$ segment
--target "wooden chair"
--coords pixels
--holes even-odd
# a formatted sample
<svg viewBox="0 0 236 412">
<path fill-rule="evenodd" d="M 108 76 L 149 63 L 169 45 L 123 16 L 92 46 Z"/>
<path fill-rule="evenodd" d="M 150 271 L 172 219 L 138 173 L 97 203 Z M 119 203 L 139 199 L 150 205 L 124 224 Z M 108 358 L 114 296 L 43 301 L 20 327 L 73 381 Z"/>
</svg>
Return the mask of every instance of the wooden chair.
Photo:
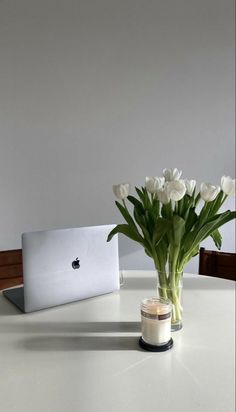
<svg viewBox="0 0 236 412">
<path fill-rule="evenodd" d="M 12 287 L 23 283 L 23 276 L 22 255 L 22 249 L 16 250 L 0 251 L 0 290 Z"/>
<path fill-rule="evenodd" d="M 204 275 L 218 277 L 231 280 L 236 280 L 236 253 L 229 253 L 207 250 L 203 249 L 205 248 L 200 248 L 199 263 L 199 274 Z"/>
</svg>

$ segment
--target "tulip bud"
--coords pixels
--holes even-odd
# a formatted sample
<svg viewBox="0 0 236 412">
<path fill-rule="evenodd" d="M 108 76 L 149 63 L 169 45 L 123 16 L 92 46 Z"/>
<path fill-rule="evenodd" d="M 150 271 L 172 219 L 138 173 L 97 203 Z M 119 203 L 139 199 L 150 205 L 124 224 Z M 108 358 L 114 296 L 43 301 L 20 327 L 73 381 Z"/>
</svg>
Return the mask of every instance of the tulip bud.
<svg viewBox="0 0 236 412">
<path fill-rule="evenodd" d="M 163 171 L 163 175 L 166 181 L 174 181 L 179 180 L 182 174 L 182 171 L 180 171 L 176 168 L 172 169 L 164 169 Z"/>
<path fill-rule="evenodd" d="M 145 181 L 145 185 L 148 192 L 153 194 L 154 193 L 158 192 L 156 191 L 163 187 L 164 183 L 164 177 L 146 177 Z"/>
<path fill-rule="evenodd" d="M 174 201 L 178 201 L 182 199 L 184 196 L 186 192 L 186 188 L 183 180 L 177 180 L 175 181 L 170 181 L 166 183 L 166 187 L 167 193 L 169 198 Z"/>
<path fill-rule="evenodd" d="M 200 187 L 200 194 L 202 199 L 206 202 L 210 202 L 214 200 L 215 200 L 220 191 L 220 187 L 218 186 L 211 185 L 210 183 L 202 183 Z"/>
<path fill-rule="evenodd" d="M 224 193 L 229 196 L 235 196 L 235 179 L 233 179 L 229 176 L 222 176 L 221 181 L 221 187 Z"/>
<path fill-rule="evenodd" d="M 129 195 L 130 189 L 130 184 L 128 183 L 122 183 L 124 184 L 113 185 L 113 191 L 115 195 L 119 200 L 123 200 L 124 199 Z"/>
<path fill-rule="evenodd" d="M 167 192 L 166 187 L 162 188 L 158 190 L 157 191 L 157 196 L 159 201 L 163 204 L 168 204 L 170 201 L 170 199 Z"/>
<path fill-rule="evenodd" d="M 196 180 L 189 180 L 185 179 L 184 181 L 186 188 L 186 193 L 190 196 L 192 196 L 194 190 L 196 186 Z"/>
</svg>

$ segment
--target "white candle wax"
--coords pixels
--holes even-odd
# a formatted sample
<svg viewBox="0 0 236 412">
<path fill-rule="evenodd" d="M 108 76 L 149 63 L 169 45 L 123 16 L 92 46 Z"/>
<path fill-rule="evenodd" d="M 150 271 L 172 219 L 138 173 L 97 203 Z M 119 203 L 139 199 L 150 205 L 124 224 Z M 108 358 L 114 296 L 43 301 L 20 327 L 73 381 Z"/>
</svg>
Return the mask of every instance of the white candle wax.
<svg viewBox="0 0 236 412">
<path fill-rule="evenodd" d="M 170 340 L 171 336 L 171 306 L 170 302 L 155 298 L 150 298 L 142 301 L 141 308 L 141 314 L 142 336 L 144 341 L 152 345 L 162 345 L 166 343 Z"/>
</svg>

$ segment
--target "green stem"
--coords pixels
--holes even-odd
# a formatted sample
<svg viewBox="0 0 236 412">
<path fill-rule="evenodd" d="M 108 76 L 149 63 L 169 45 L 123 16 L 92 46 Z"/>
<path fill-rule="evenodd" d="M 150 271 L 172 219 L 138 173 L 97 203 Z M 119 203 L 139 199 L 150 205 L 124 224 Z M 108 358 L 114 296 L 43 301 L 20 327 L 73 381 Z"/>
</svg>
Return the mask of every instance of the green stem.
<svg viewBox="0 0 236 412">
<path fill-rule="evenodd" d="M 184 199 L 183 197 L 178 203 L 179 208 L 178 209 L 178 215 L 181 216 L 182 216 L 183 211 Z"/>
<path fill-rule="evenodd" d="M 172 303 L 174 307 L 174 315 L 172 321 L 173 323 L 177 321 L 180 321 L 182 317 L 182 308 L 180 302 L 181 295 L 180 294 L 179 287 L 176 287 L 176 288 L 172 290 Z"/>
<path fill-rule="evenodd" d="M 167 289 L 168 283 L 166 271 L 165 267 L 159 259 L 158 259 L 156 251 L 154 249 L 153 253 L 153 257 L 156 270 L 158 275 L 160 288 L 158 288 L 157 292 L 159 292 L 159 296 L 163 298 L 164 299 L 168 299 L 168 294 Z"/>
<path fill-rule="evenodd" d="M 176 247 L 173 252 L 171 264 L 171 272 L 170 277 L 171 275 L 170 284 L 170 299 L 172 303 L 173 307 L 172 316 L 172 323 L 178 322 L 181 321 L 182 316 L 181 297 L 179 281 L 180 281 L 180 275 L 178 271 L 178 260 L 180 247 Z"/>
<path fill-rule="evenodd" d="M 201 198 L 201 196 L 199 192 L 195 199 L 194 206 L 195 204 L 195 209 L 198 204 Z"/>
<path fill-rule="evenodd" d="M 156 193 L 152 193 L 151 196 L 151 200 L 153 206 L 153 202 L 156 197 Z"/>
<path fill-rule="evenodd" d="M 165 299 L 169 299 L 171 301 L 172 305 L 172 322 L 173 324 L 181 321 L 182 317 L 181 295 L 181 287 L 178 283 L 175 287 L 168 287 L 170 288 L 163 287 L 162 282 L 161 284 L 160 272 L 159 274 L 159 282 L 160 284 L 158 290 L 160 298 L 161 297 Z"/>
<path fill-rule="evenodd" d="M 122 199 L 122 202 L 127 212 L 128 212 L 128 209 L 126 204 L 125 199 Z"/>
<path fill-rule="evenodd" d="M 224 194 L 224 195 L 219 208 L 217 211 L 219 210 L 225 201 L 228 197 L 228 195 Z"/>
</svg>

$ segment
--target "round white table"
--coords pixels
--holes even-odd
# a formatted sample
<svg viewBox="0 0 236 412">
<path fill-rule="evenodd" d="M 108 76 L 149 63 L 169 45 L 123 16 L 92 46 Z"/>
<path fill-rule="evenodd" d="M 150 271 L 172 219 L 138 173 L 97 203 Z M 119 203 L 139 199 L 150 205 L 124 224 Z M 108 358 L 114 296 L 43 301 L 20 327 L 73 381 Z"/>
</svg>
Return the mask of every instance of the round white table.
<svg viewBox="0 0 236 412">
<path fill-rule="evenodd" d="M 163 353 L 152 353 L 143 351 L 138 345 L 138 338 L 140 334 L 140 302 L 142 298 L 155 295 L 155 273 L 151 271 L 125 271 L 124 275 L 125 283 L 119 292 L 114 293 L 30 314 L 22 314 L 0 294 L 0 412 L 119 412 L 123 411 L 136 412 L 146 411 L 173 412 L 234 412 L 235 371 L 234 367 L 235 321 L 235 282 L 196 275 L 185 275 L 183 295 L 184 305 L 184 326 L 182 330 L 172 334 L 174 345 L 172 349 Z"/>
</svg>

